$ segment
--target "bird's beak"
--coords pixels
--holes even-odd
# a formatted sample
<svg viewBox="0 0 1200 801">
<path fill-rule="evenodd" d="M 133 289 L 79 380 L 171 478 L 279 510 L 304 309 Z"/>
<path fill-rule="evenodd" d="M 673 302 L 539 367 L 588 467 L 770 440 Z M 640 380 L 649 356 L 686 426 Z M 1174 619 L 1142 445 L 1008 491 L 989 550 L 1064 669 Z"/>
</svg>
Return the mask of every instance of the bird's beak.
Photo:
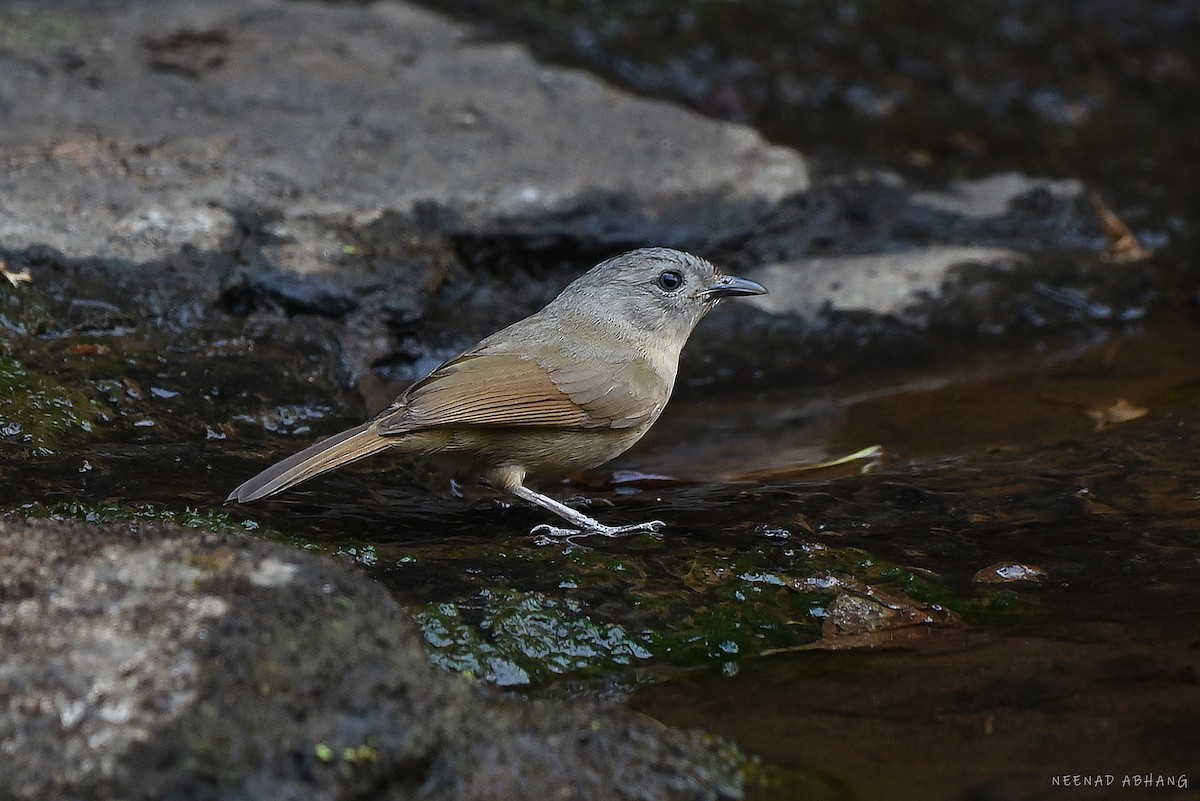
<svg viewBox="0 0 1200 801">
<path fill-rule="evenodd" d="M 726 297 L 741 296 L 749 296 L 767 294 L 767 289 L 757 282 L 743 278 L 728 276 L 720 276 L 713 284 L 703 289 L 700 293 L 707 300 L 718 300 Z"/>
</svg>

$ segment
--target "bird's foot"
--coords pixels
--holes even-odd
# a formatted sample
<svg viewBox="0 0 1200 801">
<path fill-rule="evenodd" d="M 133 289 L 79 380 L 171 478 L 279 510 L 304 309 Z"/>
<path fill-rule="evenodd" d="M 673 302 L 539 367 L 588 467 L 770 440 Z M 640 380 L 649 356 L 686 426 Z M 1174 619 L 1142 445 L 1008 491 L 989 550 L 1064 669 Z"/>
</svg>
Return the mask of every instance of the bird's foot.
<svg viewBox="0 0 1200 801">
<path fill-rule="evenodd" d="M 558 542 L 563 542 L 574 545 L 579 545 L 575 538 L 594 536 L 601 536 L 611 538 L 617 538 L 642 533 L 656 534 L 666 524 L 661 521 L 655 520 L 644 523 L 613 527 L 597 523 L 580 529 L 559 527 L 546 524 L 537 525 L 529 533 L 535 537 L 535 544 L 542 545 Z"/>
</svg>

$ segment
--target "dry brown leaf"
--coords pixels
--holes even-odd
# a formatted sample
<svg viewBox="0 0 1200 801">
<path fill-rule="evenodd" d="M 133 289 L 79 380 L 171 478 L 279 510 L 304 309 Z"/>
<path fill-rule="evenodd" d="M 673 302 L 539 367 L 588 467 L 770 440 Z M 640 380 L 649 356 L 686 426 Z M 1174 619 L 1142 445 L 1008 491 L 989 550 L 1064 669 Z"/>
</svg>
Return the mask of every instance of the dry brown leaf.
<svg viewBox="0 0 1200 801">
<path fill-rule="evenodd" d="M 816 463 L 772 467 L 744 472 L 734 477 L 733 481 L 752 481 L 756 482 L 783 481 L 805 474 L 842 466 L 858 461 L 864 461 L 859 470 L 864 473 L 869 471 L 883 455 L 882 445 L 872 445 L 850 454 Z"/>
<path fill-rule="evenodd" d="M 726 568 L 711 568 L 694 562 L 687 572 L 681 578 L 682 583 L 694 592 L 702 592 L 712 587 L 722 584 L 734 577 L 734 571 Z"/>
<path fill-rule="evenodd" d="M 824 639 L 858 635 L 884 630 L 894 629 L 917 625 L 944 625 L 957 623 L 957 618 L 947 609 L 935 604 L 920 604 L 899 591 L 886 591 L 873 587 L 867 587 L 868 593 L 841 592 L 829 606 L 822 633 Z"/>
<path fill-rule="evenodd" d="M 30 283 L 32 279 L 30 273 L 27 269 L 19 272 L 12 272 L 4 260 L 0 259 L 0 275 L 7 279 L 14 288 L 21 283 Z"/>
<path fill-rule="evenodd" d="M 816 533 L 814 526 L 809 521 L 805 515 L 801 513 L 797 513 L 797 515 L 793 518 L 793 522 L 802 529 L 810 533 Z"/>
<path fill-rule="evenodd" d="M 96 159 L 108 146 L 104 141 L 98 138 L 87 138 L 83 139 L 70 139 L 59 142 L 51 150 L 52 155 L 57 159 L 68 162 L 77 167 L 87 167 L 95 163 Z"/>
<path fill-rule="evenodd" d="M 1136 406 L 1122 398 L 1110 406 L 1106 407 L 1093 407 L 1086 411 L 1087 416 L 1096 422 L 1095 431 L 1101 431 L 1112 425 L 1128 422 L 1142 417 L 1149 413 L 1148 409 Z"/>
<path fill-rule="evenodd" d="M 79 358 L 86 358 L 107 355 L 111 350 L 109 346 L 103 344 L 93 343 L 76 343 L 68 347 L 67 352 L 68 356 Z"/>
<path fill-rule="evenodd" d="M 1099 193 L 1093 191 L 1089 196 L 1111 243 L 1101 254 L 1101 260 L 1122 263 L 1139 261 L 1147 259 L 1153 255 L 1153 251 L 1141 245 L 1132 231 L 1104 202 Z"/>
<path fill-rule="evenodd" d="M 828 608 L 828 616 L 823 624 L 821 639 L 817 642 L 791 648 L 769 650 L 765 654 L 797 650 L 841 650 L 889 647 L 920 647 L 931 639 L 932 631 L 960 631 L 965 627 L 950 610 L 935 604 L 920 604 L 898 591 L 886 591 L 851 580 L 843 581 L 837 595 Z"/>
</svg>

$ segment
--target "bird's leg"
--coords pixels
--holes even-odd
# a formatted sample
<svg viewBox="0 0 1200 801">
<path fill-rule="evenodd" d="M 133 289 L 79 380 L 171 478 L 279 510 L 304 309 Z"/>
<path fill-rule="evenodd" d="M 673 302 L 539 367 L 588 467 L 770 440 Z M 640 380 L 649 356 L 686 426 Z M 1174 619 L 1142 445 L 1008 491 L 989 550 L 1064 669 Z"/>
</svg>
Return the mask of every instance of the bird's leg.
<svg viewBox="0 0 1200 801">
<path fill-rule="evenodd" d="M 555 538 L 567 539 L 576 536 L 598 535 L 615 538 L 636 533 L 655 533 L 666 524 L 661 521 L 651 521 L 646 523 L 615 527 L 607 526 L 575 509 L 522 485 L 518 485 L 511 490 L 513 495 L 550 511 L 565 519 L 578 528 L 561 528 L 544 524 L 535 527 L 530 533 Z"/>
</svg>

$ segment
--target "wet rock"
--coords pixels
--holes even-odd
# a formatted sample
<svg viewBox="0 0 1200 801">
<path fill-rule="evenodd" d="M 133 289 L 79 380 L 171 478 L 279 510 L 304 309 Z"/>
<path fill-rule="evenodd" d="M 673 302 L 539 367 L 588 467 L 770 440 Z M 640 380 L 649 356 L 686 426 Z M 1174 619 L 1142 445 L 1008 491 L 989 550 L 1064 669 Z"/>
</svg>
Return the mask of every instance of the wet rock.
<svg viewBox="0 0 1200 801">
<path fill-rule="evenodd" d="M 1084 190 L 1082 184 L 1075 180 L 1051 180 L 1036 178 L 1013 172 L 1007 172 L 979 179 L 952 182 L 944 191 L 919 191 L 912 196 L 913 204 L 965 218 L 976 220 L 1001 217 L 1010 211 L 1011 207 L 1023 197 L 1033 193 L 1041 192 L 1056 200 L 1069 200 L 1081 196 Z"/>
<path fill-rule="evenodd" d="M 770 265 L 751 273 L 754 279 L 771 288 L 770 294 L 751 299 L 751 303 L 764 311 L 817 321 L 822 314 L 832 312 L 861 312 L 906 317 L 932 296 L 938 294 L 954 268 L 967 264 L 987 265 L 1001 269 L 1026 257 L 1013 249 L 935 245 L 896 253 L 817 257 Z"/>
<path fill-rule="evenodd" d="M 14 32 L 0 58 L 0 97 L 22 99 L 0 133 L 0 151 L 6 159 L 0 238 L 15 249 L 47 244 L 70 256 L 156 261 L 186 245 L 210 249 L 235 233 L 238 210 L 273 209 L 285 220 L 307 220 L 312 242 L 350 221 L 361 227 L 386 212 L 408 213 L 432 204 L 465 230 L 505 219 L 596 207 L 595 198 L 614 197 L 629 205 L 629 226 L 685 205 L 689 222 L 710 214 L 710 226 L 749 228 L 757 210 L 808 187 L 807 163 L 795 151 L 767 145 L 752 129 L 710 120 L 673 105 L 632 97 L 580 72 L 542 67 L 519 45 L 478 43 L 467 28 L 409 4 L 386 2 L 363 7 L 266 1 L 202 3 L 140 3 L 73 8 L 32 0 L 5 7 L 0 24 Z M 320 271 L 319 248 L 289 254 L 287 270 Z M 75 55 L 69 68 L 54 56 L 66 48 Z"/>
<path fill-rule="evenodd" d="M 230 798 L 426 798 L 717 799 L 742 797 L 741 760 L 729 747 L 663 729 L 627 712 L 591 703 L 518 702 L 499 699 L 428 665 L 417 629 L 382 588 L 329 561 L 288 548 L 231 534 L 200 533 L 164 524 L 109 525 L 0 519 L 0 544 L 8 556 L 0 584 L 0 748 L 5 754 L 4 797 L 13 799 L 169 797 Z"/>
<path fill-rule="evenodd" d="M 76 5 L 24 0 L 1 9 L 0 125 L 0 246 L 35 285 L 98 282 L 112 288 L 132 326 L 164 323 L 177 337 L 215 314 L 281 310 L 290 316 L 330 318 L 320 335 L 347 386 L 380 369 L 380 379 L 415 375 L 434 352 L 454 351 L 537 308 L 592 262 L 633 245 L 672 244 L 700 248 L 744 240 L 773 205 L 810 187 L 807 159 L 792 150 L 769 145 L 754 130 L 709 119 L 674 105 L 624 94 L 583 72 L 541 66 L 519 45 L 480 42 L 469 28 L 409 4 L 340 5 L 273 0 Z M 305 320 L 301 325 L 273 325 L 269 338 L 290 347 L 314 337 Z"/>
<path fill-rule="evenodd" d="M 233 313 L 248 314 L 264 303 L 275 305 L 288 314 L 307 314 L 338 318 L 358 307 L 358 301 L 348 288 L 332 280 L 306 277 L 300 278 L 275 271 L 241 274 L 221 292 L 220 303 Z"/>
<path fill-rule="evenodd" d="M 619 250 L 650 243 L 699 251 L 735 271 L 758 270 L 772 292 L 760 305 L 709 316 L 688 351 L 705 355 L 760 334 L 788 359 L 844 360 L 867 345 L 888 360 L 903 350 L 927 358 L 929 341 L 949 333 L 1004 335 L 1023 325 L 1040 335 L 1083 324 L 1116 325 L 1143 316 L 1152 292 L 1122 293 L 1122 307 L 1090 292 L 1102 280 L 1087 270 L 1102 246 L 1099 226 L 1077 180 L 1049 180 L 1008 172 L 939 187 L 873 167 L 825 163 L 768 143 L 749 127 L 716 121 L 668 103 L 627 95 L 582 72 L 538 64 L 521 45 L 481 42 L 471 28 L 406 3 L 308 4 L 271 0 L 157 3 L 62 6 L 49 0 L 23 0 L 0 11 L 0 27 L 9 32 L 0 53 L 0 98 L 22 98 L 0 129 L 0 244 L 34 284 L 93 281 L 116 288 L 113 316 L 129 326 L 164 323 L 174 336 L 222 314 L 301 317 L 246 329 L 288 349 L 317 340 L 340 379 L 374 401 L 479 338 L 537 309 L 584 269 Z M 1078 269 L 1051 277 L 1048 256 L 1078 255 Z M 860 91 L 872 104 L 890 94 Z"/>
<path fill-rule="evenodd" d="M 19 362 L 4 355 L 0 360 L 0 440 L 8 447 L 16 446 L 41 454 L 50 454 L 64 436 L 92 433 L 98 411 L 77 388 L 62 384 L 49 377 L 30 372 Z"/>
</svg>

